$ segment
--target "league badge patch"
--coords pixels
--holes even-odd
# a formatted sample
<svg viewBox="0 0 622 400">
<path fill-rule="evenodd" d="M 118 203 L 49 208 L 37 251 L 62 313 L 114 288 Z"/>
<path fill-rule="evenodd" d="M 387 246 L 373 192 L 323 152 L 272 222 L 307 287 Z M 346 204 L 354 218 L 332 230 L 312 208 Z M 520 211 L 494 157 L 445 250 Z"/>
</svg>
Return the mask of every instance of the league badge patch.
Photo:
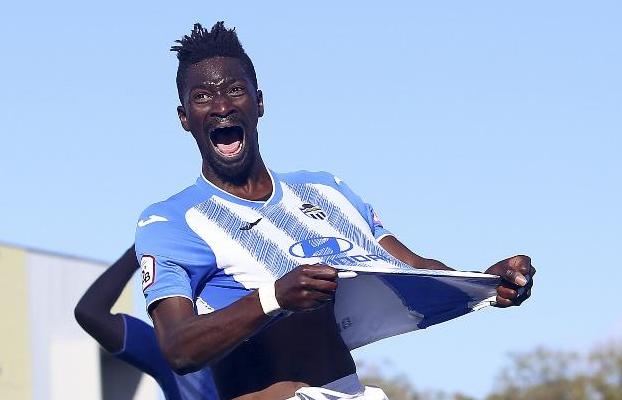
<svg viewBox="0 0 622 400">
<path fill-rule="evenodd" d="M 155 258 L 148 255 L 142 256 L 140 264 L 142 277 L 142 286 L 144 292 L 147 288 L 155 282 Z"/>
<path fill-rule="evenodd" d="M 379 227 L 383 227 L 383 223 L 382 221 L 376 212 L 372 209 L 371 208 L 372 214 L 372 218 L 374 225 Z"/>
<path fill-rule="evenodd" d="M 299 209 L 307 216 L 314 219 L 324 220 L 326 217 L 326 213 L 318 206 L 308 203 L 304 203 Z"/>
</svg>

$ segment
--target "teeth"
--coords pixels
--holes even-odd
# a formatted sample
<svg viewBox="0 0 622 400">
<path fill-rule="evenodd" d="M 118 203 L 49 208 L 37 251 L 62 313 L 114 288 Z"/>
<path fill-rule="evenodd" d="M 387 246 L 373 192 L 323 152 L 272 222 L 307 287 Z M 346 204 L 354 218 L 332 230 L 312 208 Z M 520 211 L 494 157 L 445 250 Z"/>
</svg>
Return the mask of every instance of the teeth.
<svg viewBox="0 0 622 400">
<path fill-rule="evenodd" d="M 235 136 L 231 136 L 235 132 L 227 131 L 221 131 L 221 129 L 235 128 L 238 126 L 231 126 L 219 127 L 210 132 L 210 140 L 216 152 L 225 158 L 230 158 L 240 154 L 244 146 L 244 139 L 243 130 L 241 136 L 238 140 Z M 218 136 L 222 134 L 226 136 Z"/>
</svg>

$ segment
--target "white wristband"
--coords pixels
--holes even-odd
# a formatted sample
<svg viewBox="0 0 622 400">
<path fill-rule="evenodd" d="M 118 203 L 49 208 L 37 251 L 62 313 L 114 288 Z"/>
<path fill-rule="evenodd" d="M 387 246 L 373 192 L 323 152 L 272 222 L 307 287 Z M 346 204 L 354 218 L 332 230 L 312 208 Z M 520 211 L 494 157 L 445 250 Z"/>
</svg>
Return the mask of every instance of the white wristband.
<svg viewBox="0 0 622 400">
<path fill-rule="evenodd" d="M 258 291 L 260 303 L 264 313 L 267 315 L 272 316 L 279 314 L 282 310 L 276 298 L 275 287 L 274 281 L 270 284 L 259 287 Z"/>
</svg>

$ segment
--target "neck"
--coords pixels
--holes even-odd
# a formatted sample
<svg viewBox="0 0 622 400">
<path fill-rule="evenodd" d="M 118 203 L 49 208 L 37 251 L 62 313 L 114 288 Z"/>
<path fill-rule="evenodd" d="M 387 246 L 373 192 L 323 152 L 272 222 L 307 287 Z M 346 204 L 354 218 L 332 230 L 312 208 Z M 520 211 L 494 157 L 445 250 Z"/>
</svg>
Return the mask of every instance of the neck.
<svg viewBox="0 0 622 400">
<path fill-rule="evenodd" d="M 265 200 L 271 196 L 273 190 L 271 178 L 265 165 L 260 156 L 256 162 L 255 162 L 246 175 L 235 180 L 220 176 L 204 161 L 203 163 L 202 170 L 204 177 L 217 187 L 233 195 L 249 200 Z"/>
</svg>

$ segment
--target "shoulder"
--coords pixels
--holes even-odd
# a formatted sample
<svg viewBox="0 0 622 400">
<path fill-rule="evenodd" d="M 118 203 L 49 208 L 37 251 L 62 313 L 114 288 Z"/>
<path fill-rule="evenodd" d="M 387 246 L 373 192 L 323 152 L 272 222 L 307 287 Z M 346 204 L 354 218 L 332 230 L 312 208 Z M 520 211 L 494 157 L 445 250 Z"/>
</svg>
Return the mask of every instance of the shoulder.
<svg viewBox="0 0 622 400">
<path fill-rule="evenodd" d="M 342 181 L 341 179 L 329 172 L 323 171 L 317 171 L 299 170 L 301 171 L 296 171 L 284 173 L 276 173 L 281 181 L 287 184 L 321 184 L 333 187 L 337 187 Z"/>
<path fill-rule="evenodd" d="M 278 176 L 281 181 L 288 185 L 320 185 L 325 188 L 328 187 L 338 191 L 349 199 L 357 196 L 344 181 L 339 177 L 329 172 L 323 171 L 314 171 L 300 170 L 302 171 L 297 171 L 285 173 L 279 173 Z"/>
<path fill-rule="evenodd" d="M 156 222 L 184 223 L 185 214 L 190 208 L 204 200 L 201 195 L 196 185 L 192 185 L 165 200 L 151 204 L 139 216 L 138 227 L 143 227 Z"/>
<path fill-rule="evenodd" d="M 188 253 L 186 247 L 192 247 L 200 241 L 189 227 L 186 221 L 186 213 L 196 205 L 206 200 L 205 195 L 194 185 L 187 188 L 163 201 L 152 204 L 141 213 L 136 226 L 136 254 L 147 253 L 153 255 L 159 255 L 170 254 L 171 249 L 176 252 Z"/>
</svg>

